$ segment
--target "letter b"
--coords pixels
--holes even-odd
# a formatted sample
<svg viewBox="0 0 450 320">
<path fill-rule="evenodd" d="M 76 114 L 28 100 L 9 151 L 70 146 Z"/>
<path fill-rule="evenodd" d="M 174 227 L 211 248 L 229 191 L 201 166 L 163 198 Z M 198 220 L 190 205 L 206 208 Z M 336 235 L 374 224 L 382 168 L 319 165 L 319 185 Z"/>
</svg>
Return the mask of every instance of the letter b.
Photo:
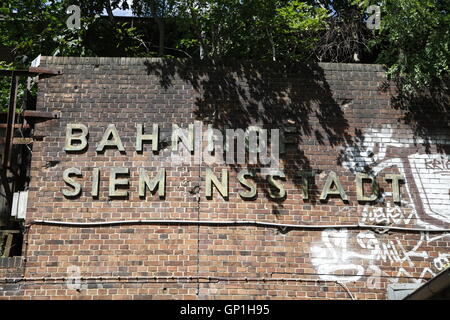
<svg viewBox="0 0 450 320">
<path fill-rule="evenodd" d="M 88 129 L 85 125 L 81 124 L 68 124 L 66 128 L 66 133 L 65 146 L 64 150 L 67 152 L 80 151 L 84 150 L 87 146 L 88 142 L 87 141 Z M 81 135 L 74 136 L 74 130 L 81 131 Z M 79 143 L 74 145 L 74 141 L 79 141 Z"/>
</svg>

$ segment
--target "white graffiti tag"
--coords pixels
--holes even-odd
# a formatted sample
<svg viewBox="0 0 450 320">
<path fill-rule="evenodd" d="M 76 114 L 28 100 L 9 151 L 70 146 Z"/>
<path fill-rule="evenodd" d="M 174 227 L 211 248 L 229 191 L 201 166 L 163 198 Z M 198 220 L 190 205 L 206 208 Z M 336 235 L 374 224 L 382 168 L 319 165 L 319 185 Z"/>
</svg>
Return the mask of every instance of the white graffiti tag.
<svg viewBox="0 0 450 320">
<path fill-rule="evenodd" d="M 312 256 L 313 254 L 312 262 L 317 268 L 317 270 L 322 280 L 329 280 L 345 282 L 357 281 L 364 273 L 364 267 L 350 262 L 353 257 L 360 257 L 359 253 L 352 252 L 347 249 L 347 241 L 348 235 L 347 230 L 340 230 L 328 229 L 322 232 L 322 241 L 324 246 L 316 246 L 311 248 Z M 341 275 L 335 275 L 337 271 L 341 271 Z"/>
<path fill-rule="evenodd" d="M 395 205 L 394 203 L 387 201 L 385 207 L 375 207 L 367 204 L 360 210 L 361 222 L 364 224 L 375 224 L 379 225 L 400 224 L 408 224 L 412 221 L 415 222 L 418 218 L 417 212 L 414 210 L 412 205 L 408 204 L 401 206 Z"/>
<path fill-rule="evenodd" d="M 312 262 L 316 267 L 321 279 L 334 281 L 349 282 L 360 280 L 364 276 L 367 271 L 371 270 L 369 281 L 372 287 L 376 281 L 373 276 L 381 277 L 383 273 L 375 264 L 385 262 L 392 262 L 398 264 L 401 268 L 406 267 L 414 267 L 414 263 L 411 257 L 420 258 L 425 260 L 429 257 L 426 251 L 418 251 L 425 240 L 425 234 L 422 234 L 420 239 L 413 248 L 407 250 L 404 243 L 398 238 L 391 240 L 384 240 L 378 239 L 374 233 L 369 231 L 360 232 L 356 237 L 356 243 L 351 251 L 349 247 L 349 235 L 346 229 L 341 230 L 327 229 L 321 233 L 322 245 L 311 247 Z M 367 270 L 363 267 L 367 265 Z M 394 282 L 398 280 L 394 278 Z"/>
</svg>

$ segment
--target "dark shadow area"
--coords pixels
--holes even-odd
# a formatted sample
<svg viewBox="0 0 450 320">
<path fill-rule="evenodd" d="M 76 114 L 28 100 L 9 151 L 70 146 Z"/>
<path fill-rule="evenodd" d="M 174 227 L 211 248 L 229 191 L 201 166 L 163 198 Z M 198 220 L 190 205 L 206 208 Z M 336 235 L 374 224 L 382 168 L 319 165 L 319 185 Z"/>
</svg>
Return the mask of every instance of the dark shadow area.
<svg viewBox="0 0 450 320">
<path fill-rule="evenodd" d="M 150 195 L 147 199 L 147 191 L 144 196 L 139 195 L 139 199 L 143 200 L 147 200 L 150 201 L 156 198 L 153 197 L 158 193 L 158 191 L 155 187 L 155 190 L 151 191 L 149 191 Z M 161 196 L 158 195 L 158 199 L 161 200 L 166 200 L 166 196 L 165 195 Z M 152 197 L 154 198 L 151 198 Z"/>
<path fill-rule="evenodd" d="M 286 148 L 286 152 L 280 155 L 281 160 L 286 160 L 285 172 L 286 178 L 297 184 L 296 173 L 301 170 L 312 170 L 310 160 L 300 146 L 305 145 L 309 146 L 320 145 L 338 146 L 345 143 L 351 144 L 352 136 L 347 132 L 349 125 L 340 104 L 336 102 L 325 77 L 323 69 L 317 64 L 294 64 L 290 65 L 274 62 L 268 63 L 254 62 L 218 61 L 163 60 L 145 62 L 148 74 L 158 76 L 160 85 L 166 90 L 174 86 L 176 81 L 183 81 L 191 85 L 196 92 L 195 113 L 197 119 L 223 132 L 227 129 L 245 129 L 253 125 L 266 129 L 281 129 L 287 127 L 294 127 L 297 141 Z M 313 184 L 310 188 L 310 198 L 308 202 L 314 202 L 318 195 Z M 233 169 L 239 171 L 241 167 L 237 166 Z M 264 184 L 264 190 L 268 190 L 268 186 Z"/>
<path fill-rule="evenodd" d="M 108 196 L 108 201 L 128 201 L 130 197 L 130 196 L 129 192 L 127 195 L 119 196 Z"/>
<path fill-rule="evenodd" d="M 422 144 L 425 148 L 427 153 L 432 152 L 431 146 L 434 145 L 437 152 L 442 153 L 450 154 L 450 145 L 443 143 L 445 138 L 448 139 L 450 135 L 450 78 L 446 77 L 431 87 L 416 94 L 406 94 L 397 90 L 392 97 L 391 101 L 393 108 L 403 110 L 404 114 L 402 121 L 410 126 L 414 134 L 414 139 L 424 139 Z M 382 89 L 389 90 L 389 84 L 386 83 Z"/>
</svg>

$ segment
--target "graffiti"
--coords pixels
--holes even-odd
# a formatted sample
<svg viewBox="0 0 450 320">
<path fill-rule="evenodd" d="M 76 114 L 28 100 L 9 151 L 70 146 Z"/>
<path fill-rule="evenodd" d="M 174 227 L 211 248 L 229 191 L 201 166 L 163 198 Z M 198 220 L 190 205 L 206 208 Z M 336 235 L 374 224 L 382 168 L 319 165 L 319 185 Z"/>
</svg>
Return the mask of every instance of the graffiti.
<svg viewBox="0 0 450 320">
<path fill-rule="evenodd" d="M 360 217 L 360 223 L 367 225 L 388 225 L 411 224 L 415 224 L 419 217 L 414 207 L 414 205 L 405 201 L 400 206 L 390 201 L 386 201 L 383 206 L 375 206 L 371 204 L 360 205 L 358 206 L 345 206 L 339 207 L 338 211 L 340 215 L 356 216 Z M 379 202 L 384 202 L 385 200 L 382 193 L 382 195 Z"/>
<path fill-rule="evenodd" d="M 444 254 L 440 253 L 438 257 L 433 260 L 433 264 L 436 269 L 440 271 L 447 267 L 447 266 L 450 262 L 449 257 L 450 259 L 450 254 Z"/>
<path fill-rule="evenodd" d="M 389 125 L 385 127 L 380 129 L 373 128 L 365 131 L 364 135 L 360 138 L 359 142 L 351 146 L 347 144 L 342 157 L 342 165 L 353 173 L 358 172 L 365 172 L 367 167 L 371 167 L 385 159 L 388 147 L 408 147 L 410 144 L 400 143 L 400 141 L 393 138 L 394 132 L 393 128 Z M 377 171 L 375 167 L 373 171 Z"/>
<path fill-rule="evenodd" d="M 347 239 L 348 237 L 347 230 L 337 230 L 329 229 L 322 232 L 322 240 L 324 247 L 318 246 L 312 248 L 311 251 L 313 255 L 312 263 L 317 266 L 317 270 L 321 279 L 326 280 L 346 282 L 357 281 L 364 273 L 364 268 L 360 265 L 349 263 L 353 257 L 362 257 L 358 253 L 349 251 L 347 247 Z M 338 276 L 333 274 L 339 271 L 345 272 L 346 276 Z"/>
<path fill-rule="evenodd" d="M 442 158 L 443 159 L 434 159 L 431 160 L 426 158 L 424 162 L 426 169 L 431 169 L 443 171 L 446 170 L 450 170 L 450 159 L 446 159 Z"/>
<path fill-rule="evenodd" d="M 405 151 L 410 145 L 408 139 L 395 138 L 395 129 L 389 125 L 379 128 L 368 129 L 359 137 L 359 141 L 353 145 L 346 145 L 341 158 L 343 166 L 352 173 L 371 171 L 374 176 L 388 168 L 395 168 L 401 175 L 406 177 L 405 186 L 407 197 L 406 202 L 410 209 L 405 211 L 405 202 L 400 209 L 388 204 L 383 208 L 363 209 L 362 222 L 369 221 L 376 223 L 391 223 L 396 224 L 409 222 L 413 219 L 417 219 L 416 223 L 428 227 L 445 224 L 450 224 L 450 155 L 442 154 L 407 154 L 403 157 L 388 158 L 388 148 L 397 148 Z M 383 203 L 388 193 L 383 193 L 378 201 Z M 413 197 L 415 193 L 420 197 Z"/>
<path fill-rule="evenodd" d="M 447 223 L 450 223 L 450 170 L 448 167 L 450 163 L 450 156 L 438 155 L 433 155 L 413 154 L 408 157 L 415 185 L 417 188 L 423 210 L 424 216 Z"/>
<path fill-rule="evenodd" d="M 373 265 L 369 265 L 367 268 L 368 273 L 369 271 L 369 276 L 367 279 L 366 283 L 368 288 L 371 289 L 378 289 L 382 288 L 382 283 L 381 281 L 382 277 L 388 278 L 390 274 L 388 274 L 382 270 L 377 266 Z M 391 278 L 391 283 L 396 283 L 398 282 L 398 278 Z"/>
<path fill-rule="evenodd" d="M 369 232 L 360 232 L 357 237 L 357 243 L 359 244 L 360 248 L 365 249 L 370 252 L 368 256 L 370 260 L 377 260 L 385 262 L 399 262 L 402 264 L 407 261 L 410 267 L 414 266 L 410 258 L 412 256 L 418 256 L 427 257 L 426 251 L 419 254 L 414 251 L 418 248 L 423 240 L 419 241 L 417 246 L 410 251 L 405 250 L 404 246 L 398 238 L 384 242 L 378 240 L 373 233 Z"/>
<path fill-rule="evenodd" d="M 356 144 L 346 146 L 341 158 L 343 166 L 353 174 L 370 171 L 375 176 L 388 168 L 396 170 L 406 178 L 404 188 L 406 195 L 400 205 L 386 200 L 387 192 L 382 192 L 376 201 L 377 205 L 369 204 L 362 206 L 346 206 L 339 209 L 339 214 L 358 215 L 361 224 L 388 225 L 420 225 L 426 228 L 436 228 L 450 223 L 450 156 L 445 154 L 425 154 L 402 152 L 404 156 L 389 157 L 390 147 L 406 151 L 410 146 L 410 139 L 395 138 L 395 130 L 388 125 L 381 128 L 367 129 L 360 137 Z M 359 232 L 355 237 L 346 230 L 327 229 L 321 233 L 321 244 L 311 247 L 312 262 L 322 279 L 348 282 L 361 280 L 366 277 L 367 288 L 382 288 L 382 278 L 393 284 L 401 278 L 409 278 L 411 282 L 420 283 L 449 266 L 450 260 L 450 252 L 428 252 L 430 247 L 436 247 L 436 241 L 444 241 L 450 234 L 432 235 L 423 231 L 417 241 L 404 240 L 397 237 L 392 238 L 382 237 L 370 231 Z M 389 271 L 381 269 L 383 264 L 390 264 L 394 269 Z"/>
<path fill-rule="evenodd" d="M 412 205 L 406 205 L 407 208 L 396 205 L 391 202 L 387 202 L 385 207 L 377 207 L 366 205 L 357 211 L 360 211 L 361 223 L 366 224 L 388 225 L 395 224 L 408 224 L 412 222 L 415 222 L 418 217 L 417 213 L 414 209 L 410 207 Z"/>
<path fill-rule="evenodd" d="M 450 234 L 445 234 L 433 238 L 427 233 L 423 232 L 412 247 L 408 242 L 397 237 L 391 239 L 383 239 L 377 238 L 376 234 L 370 231 L 359 232 L 353 242 L 348 230 L 327 229 L 322 232 L 321 237 L 322 243 L 311 248 L 312 261 L 321 279 L 326 280 L 346 282 L 353 282 L 366 278 L 368 288 L 381 288 L 381 279 L 386 278 L 391 283 L 396 283 L 402 277 L 409 277 L 413 282 L 420 283 L 427 277 L 433 276 L 437 273 L 428 267 L 423 268 L 419 277 L 415 277 L 407 270 L 417 268 L 418 262 L 427 262 L 438 271 L 443 270 L 450 260 L 450 254 L 440 253 L 433 259 L 423 247 L 431 246 L 433 242 L 450 236 Z M 399 267 L 395 274 L 390 274 L 380 269 L 379 264 L 388 263 Z"/>
</svg>

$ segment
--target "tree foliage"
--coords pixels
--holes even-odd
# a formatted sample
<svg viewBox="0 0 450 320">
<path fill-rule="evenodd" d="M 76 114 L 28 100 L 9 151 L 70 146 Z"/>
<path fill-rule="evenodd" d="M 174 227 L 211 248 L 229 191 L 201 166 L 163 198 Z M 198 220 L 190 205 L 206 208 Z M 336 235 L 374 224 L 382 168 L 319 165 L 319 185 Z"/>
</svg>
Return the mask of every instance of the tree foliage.
<svg viewBox="0 0 450 320">
<path fill-rule="evenodd" d="M 367 45 L 372 36 L 370 30 L 365 26 L 364 15 L 359 4 L 352 1 L 344 0 L 320 0 L 320 5 L 328 9 L 329 13 L 326 23 L 326 29 L 319 31 L 319 40 L 313 53 L 315 58 L 320 61 L 341 62 L 358 62 L 362 59 L 366 61 L 366 57 L 370 50 Z"/>
<path fill-rule="evenodd" d="M 100 14 L 119 8 L 120 1 L 114 1 L 110 2 L 106 0 L 88 1 L 58 0 L 10 0 L 7 7 L 2 8 L 2 18 L 0 22 L 0 41 L 3 46 L 11 47 L 16 58 L 16 64 L 28 64 L 39 54 L 48 55 L 71 56 L 89 56 L 106 55 L 110 53 L 117 55 L 134 55 L 133 49 L 137 47 L 136 30 L 128 22 L 114 21 L 114 16 L 110 14 L 109 19 L 101 19 Z M 74 4 L 81 6 L 81 29 L 69 29 L 66 23 L 69 15 L 66 11 L 69 6 Z"/>
<path fill-rule="evenodd" d="M 214 1 L 209 0 L 203 1 L 191 1 L 187 0 L 179 8 L 190 24 L 192 31 L 190 37 L 181 40 L 179 45 L 190 46 L 201 46 L 203 56 L 213 59 L 225 57 L 244 59 L 269 60 L 287 59 L 296 61 L 301 60 L 308 56 L 317 40 L 317 31 L 325 27 L 326 10 L 320 7 L 316 7 L 300 1 L 260 0 L 244 1 L 236 0 Z"/>
<path fill-rule="evenodd" d="M 387 65 L 389 75 L 398 81 L 405 91 L 413 92 L 432 85 L 448 77 L 449 70 L 450 20 L 449 16 L 450 0 L 311 0 L 307 1 L 289 0 L 134 0 L 130 1 L 116 0 L 11 0 L 1 9 L 0 30 L 0 42 L 3 46 L 10 47 L 20 63 L 27 64 L 39 54 L 71 56 L 167 56 L 200 57 L 207 59 L 218 59 L 225 58 L 263 60 L 352 62 L 361 60 L 365 62 L 378 62 Z M 367 18 L 366 9 L 373 4 L 381 5 L 381 30 L 369 30 L 364 23 Z M 70 30 L 66 25 L 67 7 L 73 4 L 81 7 L 81 30 Z M 118 8 L 132 10 L 136 16 L 143 19 L 134 21 L 119 19 L 112 12 Z"/>
<path fill-rule="evenodd" d="M 381 5 L 382 11 L 381 28 L 367 45 L 380 50 L 376 62 L 388 65 L 388 74 L 398 82 L 400 89 L 406 93 L 416 93 L 432 86 L 440 86 L 443 81 L 448 81 L 450 60 L 450 0 L 385 0 L 376 2 Z M 358 1 L 363 9 L 370 5 L 371 1 Z"/>
</svg>

